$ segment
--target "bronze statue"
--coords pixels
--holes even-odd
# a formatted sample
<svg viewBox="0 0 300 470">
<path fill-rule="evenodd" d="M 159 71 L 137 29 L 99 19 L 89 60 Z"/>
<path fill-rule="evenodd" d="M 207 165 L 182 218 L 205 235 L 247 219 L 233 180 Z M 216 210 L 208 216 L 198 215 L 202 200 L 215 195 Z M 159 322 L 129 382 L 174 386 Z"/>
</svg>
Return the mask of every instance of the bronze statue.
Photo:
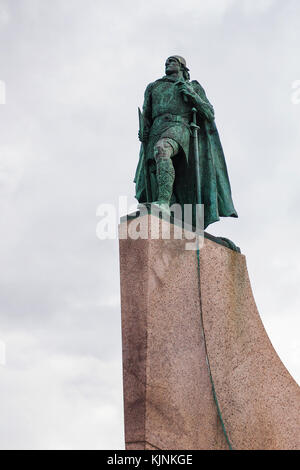
<svg viewBox="0 0 300 470">
<path fill-rule="evenodd" d="M 214 119 L 214 110 L 207 98 L 204 89 L 196 80 L 190 81 L 190 75 L 184 58 L 176 55 L 168 58 L 165 64 L 165 76 L 149 84 L 146 88 L 143 107 L 143 112 L 140 116 L 140 125 L 139 138 L 142 142 L 139 161 L 135 176 L 136 190 L 136 198 L 141 203 L 149 202 L 154 203 L 166 210 L 174 203 L 180 204 L 183 208 L 185 204 L 193 204 L 193 225 L 195 225 L 195 207 L 197 203 L 204 205 L 204 228 L 223 217 L 237 217 L 231 195 L 231 190 L 223 151 Z"/>
</svg>

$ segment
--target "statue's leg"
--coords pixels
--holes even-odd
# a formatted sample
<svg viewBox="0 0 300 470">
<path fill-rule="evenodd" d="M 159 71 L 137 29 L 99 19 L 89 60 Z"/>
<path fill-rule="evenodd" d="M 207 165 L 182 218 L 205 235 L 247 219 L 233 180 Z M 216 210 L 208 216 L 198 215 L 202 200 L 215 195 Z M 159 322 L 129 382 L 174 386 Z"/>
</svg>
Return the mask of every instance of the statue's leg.
<svg viewBox="0 0 300 470">
<path fill-rule="evenodd" d="M 172 194 L 175 177 L 175 170 L 173 165 L 172 158 L 174 156 L 178 153 L 179 147 L 176 141 L 170 138 L 161 138 L 156 144 L 154 148 L 154 154 L 156 162 L 158 191 L 158 199 L 157 203 L 160 205 L 167 205 L 169 206 Z"/>
</svg>

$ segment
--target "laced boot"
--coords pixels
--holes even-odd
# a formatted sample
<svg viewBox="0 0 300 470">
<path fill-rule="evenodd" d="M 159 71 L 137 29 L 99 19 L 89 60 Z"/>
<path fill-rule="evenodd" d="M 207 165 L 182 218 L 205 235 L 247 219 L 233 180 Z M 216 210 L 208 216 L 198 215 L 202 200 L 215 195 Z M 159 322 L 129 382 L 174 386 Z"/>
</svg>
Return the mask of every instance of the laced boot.
<svg viewBox="0 0 300 470">
<path fill-rule="evenodd" d="M 173 190 L 173 186 L 175 178 L 175 172 L 173 164 L 171 158 L 157 158 L 157 173 L 158 195 L 158 201 L 153 202 L 153 204 L 158 205 L 164 212 L 170 213 L 169 207 L 172 194 Z"/>
</svg>

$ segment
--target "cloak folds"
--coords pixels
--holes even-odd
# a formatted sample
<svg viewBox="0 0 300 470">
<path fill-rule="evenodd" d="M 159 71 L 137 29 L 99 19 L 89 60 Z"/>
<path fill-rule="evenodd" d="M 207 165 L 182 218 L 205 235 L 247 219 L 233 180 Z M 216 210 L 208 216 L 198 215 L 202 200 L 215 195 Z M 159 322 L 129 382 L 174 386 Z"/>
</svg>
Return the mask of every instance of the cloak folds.
<svg viewBox="0 0 300 470">
<path fill-rule="evenodd" d="M 197 123 L 200 128 L 198 135 L 200 167 L 201 189 L 201 203 L 204 204 L 204 229 L 222 217 L 238 217 L 232 201 L 231 190 L 225 159 L 218 132 L 214 120 L 209 121 L 197 112 Z M 188 156 L 182 147 L 180 151 L 172 160 L 175 170 L 175 180 L 173 188 L 173 193 L 170 205 L 177 203 L 181 205 L 183 214 L 184 204 L 193 204 L 192 219 L 192 225 L 196 227 L 196 183 L 195 162 L 192 138 L 190 138 L 188 150 Z M 141 145 L 139 160 L 134 181 L 136 184 L 136 199 L 141 203 L 146 202 L 146 197 L 144 171 L 144 160 L 146 159 L 147 165 L 149 169 L 152 198 L 152 202 L 158 199 L 158 190 L 156 178 L 156 166 L 154 158 L 154 146 L 159 138 L 158 134 L 154 135 L 150 132 L 150 136 L 147 143 Z"/>
</svg>

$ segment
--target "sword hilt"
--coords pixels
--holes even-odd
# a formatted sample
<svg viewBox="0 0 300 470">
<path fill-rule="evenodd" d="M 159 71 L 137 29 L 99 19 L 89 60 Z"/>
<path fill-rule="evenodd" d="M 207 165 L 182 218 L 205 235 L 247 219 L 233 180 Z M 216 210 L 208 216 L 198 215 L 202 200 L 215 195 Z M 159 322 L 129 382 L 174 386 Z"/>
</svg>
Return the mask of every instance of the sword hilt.
<svg viewBox="0 0 300 470">
<path fill-rule="evenodd" d="M 193 107 L 192 110 L 192 122 L 190 123 L 190 127 L 197 132 L 198 128 L 199 130 L 200 128 L 197 124 L 197 109 Z"/>
</svg>

